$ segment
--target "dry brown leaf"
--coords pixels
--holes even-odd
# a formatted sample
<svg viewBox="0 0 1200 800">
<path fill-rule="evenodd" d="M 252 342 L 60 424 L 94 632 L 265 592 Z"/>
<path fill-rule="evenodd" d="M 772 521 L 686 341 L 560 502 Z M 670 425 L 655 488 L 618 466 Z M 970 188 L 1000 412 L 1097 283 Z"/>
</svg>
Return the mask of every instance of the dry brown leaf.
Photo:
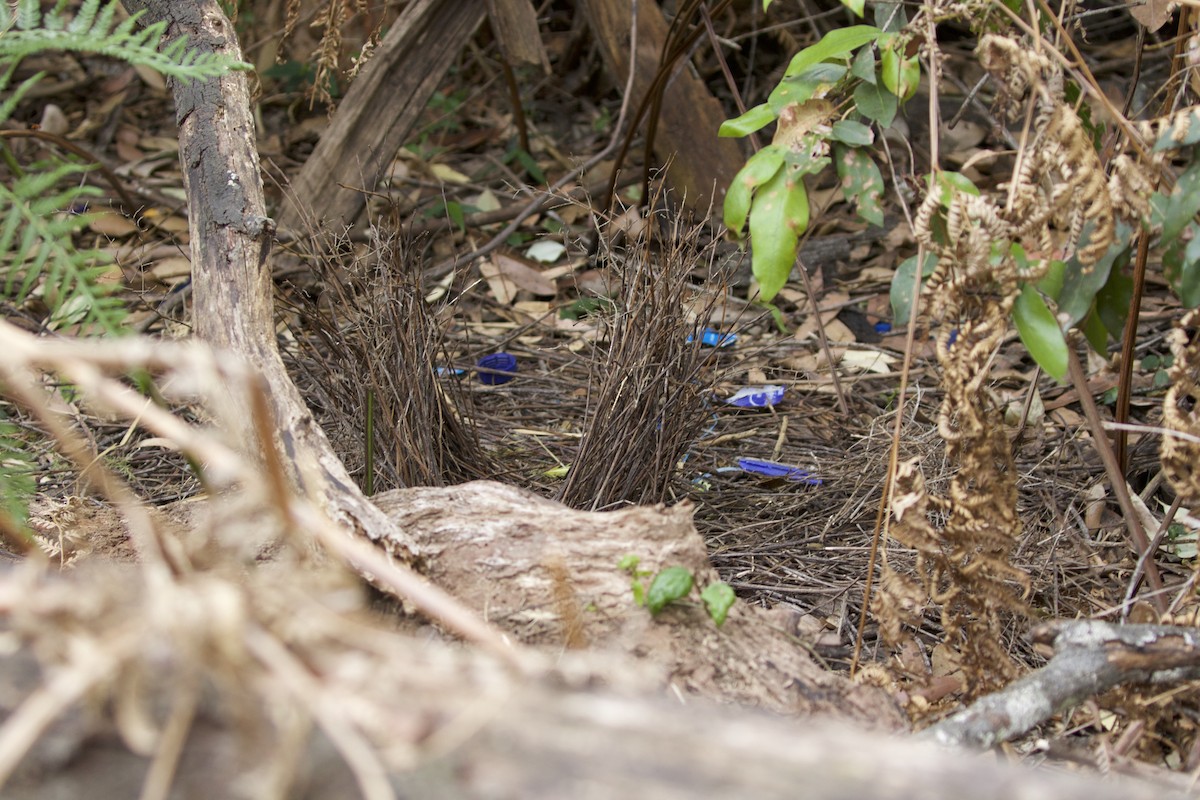
<svg viewBox="0 0 1200 800">
<path fill-rule="evenodd" d="M 521 259 L 502 253 L 496 253 L 489 260 L 497 274 L 501 274 L 521 289 L 538 296 L 552 296 L 556 294 L 555 284 L 538 270 L 529 265 Z"/>
<path fill-rule="evenodd" d="M 133 221 L 119 214 L 110 211 L 100 213 L 88 222 L 88 226 L 91 231 L 109 237 L 121 237 L 130 235 L 137 232 L 137 226 Z"/>
<path fill-rule="evenodd" d="M 1129 8 L 1131 15 L 1150 32 L 1155 32 L 1164 25 L 1171 17 L 1178 3 L 1173 0 L 1145 0 L 1140 4 L 1135 4 Z"/>
<path fill-rule="evenodd" d="M 485 279 L 496 301 L 502 305 L 508 305 L 512 303 L 519 289 L 515 283 L 505 275 L 503 271 L 496 263 L 494 257 L 483 262 L 480 266 L 480 273 Z"/>
</svg>

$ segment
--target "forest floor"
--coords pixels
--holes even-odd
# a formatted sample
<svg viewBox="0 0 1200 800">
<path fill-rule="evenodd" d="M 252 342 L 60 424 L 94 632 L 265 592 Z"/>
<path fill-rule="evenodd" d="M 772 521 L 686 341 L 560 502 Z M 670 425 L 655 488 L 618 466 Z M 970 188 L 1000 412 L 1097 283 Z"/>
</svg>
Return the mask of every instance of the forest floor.
<svg viewBox="0 0 1200 800">
<path fill-rule="evenodd" d="M 849 668 L 891 446 L 905 345 L 904 330 L 891 327 L 890 283 L 899 262 L 917 251 L 902 210 L 890 195 L 887 231 L 857 220 L 830 180 L 812 192 L 821 211 L 803 251 L 810 287 L 795 273 L 777 301 L 781 326 L 766 309 L 748 302 L 748 258 L 704 224 L 684 235 L 694 244 L 694 264 L 661 264 L 662 270 L 698 269 L 693 293 L 716 305 L 707 324 L 737 341 L 701 352 L 707 406 L 662 499 L 690 503 L 716 569 L 745 602 L 789 609 L 796 633 L 831 670 Z M 424 287 L 437 304 L 449 390 L 462 400 L 486 457 L 473 472 L 557 498 L 587 422 L 590 388 L 604 368 L 606 298 L 620 282 L 619 268 L 588 255 L 599 227 L 587 202 L 570 202 L 526 220 L 508 242 L 474 266 L 437 276 L 439 265 L 491 239 L 529 195 L 607 144 L 620 103 L 594 52 L 574 39 L 570 23 L 552 20 L 546 41 L 557 76 L 523 83 L 532 154 L 516 154 L 512 111 L 489 38 L 481 36 L 450 73 L 384 187 L 373 187 L 369 215 L 380 231 L 400 233 L 404 267 L 432 269 Z M 990 393 L 1003 412 L 1015 459 L 1023 533 L 1012 562 L 1031 577 L 1030 606 L 1038 618 L 1121 617 L 1135 563 L 1074 389 L 1041 374 L 1013 331 L 991 363 Z M 127 299 L 131 328 L 171 339 L 188 334 L 189 250 L 172 101 L 159 77 L 95 60 L 54 55 L 54 76 L 44 82 L 22 122 L 74 140 L 148 201 L 141 226 L 110 210 L 92 221 L 85 244 L 113 253 L 119 266 L 109 276 Z M 387 335 L 354 325 L 356 308 L 333 283 L 361 292 L 355 270 L 378 259 L 379 244 L 327 229 L 328 251 L 319 265 L 302 249 L 277 274 L 281 342 L 301 385 L 355 478 L 365 478 L 364 410 L 342 383 L 361 379 L 350 351 L 324 334 Z M 1148 764 L 1188 770 L 1200 767 L 1192 719 L 1200 719 L 1196 695 L 1187 691 L 1164 701 L 1130 696 L 1090 704 L 1037 735 L 1067 742 L 1060 756 L 1090 760 L 1136 716 L 1156 716 L 1159 728 L 1138 750 Z M 305 98 L 307 32 L 300 31 L 259 95 L 260 147 L 275 202 L 329 120 Z M 168 505 L 200 491 L 184 459 L 144 433 L 79 411 L 99 450 L 148 502 Z M 935 425 L 941 397 L 931 331 L 919 328 L 900 428 L 900 460 L 918 456 L 929 487 L 936 491 L 953 476 Z M 1132 422 L 1157 425 L 1169 356 L 1165 335 L 1181 308 L 1157 272 L 1151 274 L 1138 328 Z M 939 618 L 930 613 L 927 624 L 899 653 L 883 649 L 873 624 L 867 624 L 864 659 L 889 664 L 910 689 L 954 672 L 941 653 Z M 84 507 L 73 472 L 48 450 L 43 455 L 35 524 Z M 1127 475 L 1156 520 L 1172 500 L 1160 479 L 1157 437 L 1133 435 Z M 1187 584 L 1196 554 L 1196 532 L 1179 528 L 1162 542 L 1156 558 L 1169 588 Z M 947 135 L 946 157 L 964 161 L 980 148 L 995 146 L 989 120 L 975 112 Z M 1089 358 L 1089 387 L 1110 416 L 1117 378 L 1109 360 Z M 475 368 L 479 357 L 510 352 L 519 365 L 512 381 L 486 385 Z M 783 386 L 783 397 L 770 407 L 740 408 L 727 402 L 740 388 Z M 1022 637 L 1032 621 L 1013 618 L 1005 646 L 1027 668 L 1042 663 Z M 611 215 L 599 228 L 606 236 L 623 227 L 635 242 L 645 219 L 633 211 Z M 372 478 L 376 491 L 397 487 L 396 454 L 383 454 Z M 1124 53 L 1115 45 L 1092 49 L 1098 77 L 1117 70 Z M 745 459 L 764 460 L 805 471 L 798 480 L 747 470 Z M 45 311 L 35 302 L 7 312 L 30 328 L 46 327 Z M 921 96 L 909 107 L 909 141 L 920 163 Z M 928 716 L 957 708 L 963 688 L 951 682 Z M 247 24 L 248 58 L 256 61 L 268 36 Z M 605 162 L 578 181 L 592 188 L 607 178 Z M 93 548 L 82 538 L 59 543 L 64 554 Z M 636 207 L 638 187 L 625 187 L 618 203 Z M 678 226 L 655 223 L 655 239 L 680 233 Z M 650 259 L 671 259 L 676 250 L 655 247 Z M 964 99 L 942 95 L 952 116 Z M 28 158 L 44 143 L 22 142 Z"/>
</svg>

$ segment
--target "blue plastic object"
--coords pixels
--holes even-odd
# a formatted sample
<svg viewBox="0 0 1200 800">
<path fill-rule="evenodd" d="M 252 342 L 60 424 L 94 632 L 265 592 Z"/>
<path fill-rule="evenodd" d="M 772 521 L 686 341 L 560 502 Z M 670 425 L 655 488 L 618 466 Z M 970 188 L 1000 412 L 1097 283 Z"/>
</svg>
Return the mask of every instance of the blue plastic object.
<svg viewBox="0 0 1200 800">
<path fill-rule="evenodd" d="M 460 378 L 465 374 L 466 370 L 459 368 L 455 368 L 440 366 L 436 368 L 436 374 L 440 377 L 451 377 Z"/>
<path fill-rule="evenodd" d="M 886 321 L 879 321 L 874 324 L 874 330 L 879 334 L 886 334 L 891 332 L 893 327 L 891 322 Z"/>
<path fill-rule="evenodd" d="M 731 396 L 725 399 L 725 403 L 744 408 L 755 408 L 772 407 L 782 399 L 785 392 L 785 387 L 780 385 L 763 385 L 765 386 L 744 387 Z"/>
<path fill-rule="evenodd" d="M 511 381 L 518 369 L 516 357 L 511 354 L 503 352 L 499 352 L 482 357 L 477 361 L 478 379 L 486 385 L 499 385 Z"/>
<path fill-rule="evenodd" d="M 737 334 L 732 333 L 722 334 L 714 329 L 710 328 L 706 328 L 702 333 L 701 338 L 701 344 L 708 347 L 726 347 L 730 346 L 736 342 L 738 338 Z M 694 341 L 694 335 L 689 335 L 686 341 L 690 343 Z"/>
<path fill-rule="evenodd" d="M 751 458 L 738 458 L 738 465 L 744 471 L 772 478 L 781 478 L 794 482 L 802 482 L 808 485 L 822 485 L 822 479 L 813 476 L 807 471 L 799 468 L 773 461 Z"/>
</svg>

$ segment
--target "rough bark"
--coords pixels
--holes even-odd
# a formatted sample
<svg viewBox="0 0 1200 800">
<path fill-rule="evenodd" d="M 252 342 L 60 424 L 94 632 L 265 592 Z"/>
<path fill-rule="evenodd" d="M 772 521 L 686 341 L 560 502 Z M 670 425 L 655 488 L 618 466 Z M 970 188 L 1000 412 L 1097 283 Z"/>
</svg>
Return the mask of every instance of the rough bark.
<svg viewBox="0 0 1200 800">
<path fill-rule="evenodd" d="M 705 214 L 711 207 L 719 209 L 730 181 L 745 162 L 736 140 L 717 138 L 717 131 L 727 115 L 702 81 L 684 64 L 665 91 L 655 144 L 655 157 L 667 167 L 667 179 L 676 192 L 684 197 L 689 208 Z M 605 63 L 616 84 L 624 85 L 632 60 L 634 73 L 633 99 L 636 104 L 645 96 L 657 72 L 668 25 L 658 4 L 652 0 L 643 0 L 638 5 L 637 55 L 631 60 L 629 44 L 632 14 L 630 0 L 582 0 L 591 28 L 600 44 Z"/>
<path fill-rule="evenodd" d="M 364 208 L 364 190 L 375 190 L 442 79 L 485 16 L 486 5 L 478 0 L 419 0 L 409 3 L 353 83 L 318 145 L 294 179 L 278 217 L 283 228 L 303 231 L 308 220 L 324 221 L 337 226 L 352 225 Z"/>
</svg>

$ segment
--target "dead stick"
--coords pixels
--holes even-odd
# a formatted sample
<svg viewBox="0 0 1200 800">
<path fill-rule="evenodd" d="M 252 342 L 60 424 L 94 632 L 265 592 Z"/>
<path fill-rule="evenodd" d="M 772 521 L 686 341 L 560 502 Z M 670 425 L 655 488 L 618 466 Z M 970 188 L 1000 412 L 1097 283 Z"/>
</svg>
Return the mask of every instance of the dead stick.
<svg viewBox="0 0 1200 800">
<path fill-rule="evenodd" d="M 1182 627 L 1146 625 L 1118 625 L 1096 621 L 1049 622 L 1035 628 L 1030 636 L 1035 644 L 1054 646 L 1055 656 L 1044 666 L 995 693 L 982 698 L 966 709 L 926 730 L 921 736 L 945 745 L 966 745 L 986 748 L 1023 734 L 1060 711 L 1123 683 L 1174 684 L 1200 677 L 1200 630 Z"/>
<path fill-rule="evenodd" d="M 1069 343 L 1067 350 L 1069 373 L 1078 393 L 1092 436 L 1124 518 L 1135 551 L 1140 558 L 1149 551 L 1150 543 L 1138 519 L 1131 501 L 1125 479 L 1116 460 L 1093 397 L 1088 387 L 1086 376 L 1073 343 Z M 1148 557 L 1145 564 L 1146 579 L 1152 591 L 1150 598 L 1158 614 L 1165 614 L 1167 610 L 1166 598 L 1162 593 L 1163 588 L 1162 578 L 1153 559 Z"/>
</svg>

